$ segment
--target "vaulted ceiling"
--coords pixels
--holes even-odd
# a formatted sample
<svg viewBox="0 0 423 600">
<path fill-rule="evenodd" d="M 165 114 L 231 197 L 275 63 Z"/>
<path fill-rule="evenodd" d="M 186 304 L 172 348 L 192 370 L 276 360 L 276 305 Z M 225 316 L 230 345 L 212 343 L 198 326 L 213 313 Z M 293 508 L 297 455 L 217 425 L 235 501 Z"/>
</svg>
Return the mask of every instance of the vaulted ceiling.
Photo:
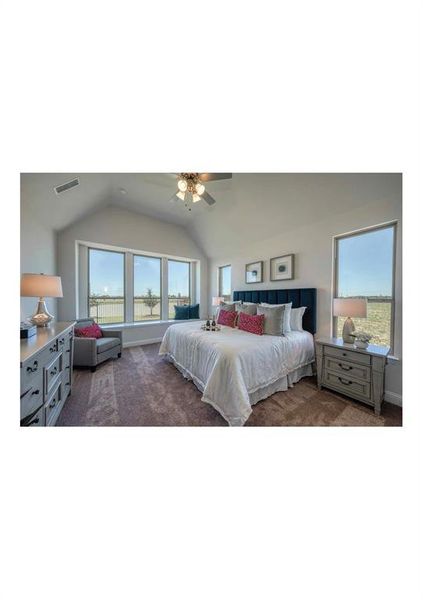
<svg viewBox="0 0 423 600">
<path fill-rule="evenodd" d="M 203 202 L 194 204 L 190 213 L 181 202 L 170 204 L 169 200 L 176 190 L 176 179 L 165 173 L 136 174 L 132 173 L 66 173 L 46 174 L 38 173 L 21 175 L 21 198 L 23 208 L 49 226 L 58 231 L 104 206 L 114 205 L 185 227 L 190 235 L 209 257 L 222 256 L 247 243 L 263 240 L 308 223 L 316 223 L 327 215 L 347 212 L 375 201 L 388 200 L 397 201 L 401 199 L 401 176 L 397 174 L 234 174 L 231 180 L 209 182 L 206 187 L 216 200 L 216 204 L 210 207 Z M 54 186 L 67 182 L 76 176 L 80 177 L 80 186 L 56 196 Z"/>
</svg>

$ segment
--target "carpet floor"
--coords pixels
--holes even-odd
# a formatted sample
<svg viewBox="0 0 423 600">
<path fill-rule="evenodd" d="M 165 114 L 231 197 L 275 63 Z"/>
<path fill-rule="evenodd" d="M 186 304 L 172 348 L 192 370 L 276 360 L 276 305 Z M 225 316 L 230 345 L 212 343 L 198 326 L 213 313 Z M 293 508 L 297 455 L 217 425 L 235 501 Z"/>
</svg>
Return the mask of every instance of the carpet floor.
<svg viewBox="0 0 423 600">
<path fill-rule="evenodd" d="M 159 344 L 152 344 L 123 350 L 121 359 L 107 361 L 93 373 L 89 370 L 75 369 L 72 391 L 60 415 L 57 426 L 227 426 L 226 421 L 209 405 L 201 401 L 201 394 L 192 382 L 185 380 L 176 368 L 158 355 Z M 317 390 L 315 378 L 308 376 L 287 391 L 277 393 L 253 406 L 253 411 L 245 426 L 402 426 L 402 409 L 384 402 L 381 416 L 377 417 L 371 408 L 328 390 Z"/>
</svg>

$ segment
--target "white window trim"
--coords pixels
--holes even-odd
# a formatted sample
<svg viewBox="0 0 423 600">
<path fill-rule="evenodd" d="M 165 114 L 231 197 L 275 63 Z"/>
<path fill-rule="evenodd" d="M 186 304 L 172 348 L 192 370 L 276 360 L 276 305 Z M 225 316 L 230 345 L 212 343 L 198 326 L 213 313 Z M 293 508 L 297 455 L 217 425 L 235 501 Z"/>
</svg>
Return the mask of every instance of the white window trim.
<svg viewBox="0 0 423 600">
<path fill-rule="evenodd" d="M 398 220 L 393 220 L 376 225 L 368 226 L 363 228 L 340 234 L 333 236 L 333 278 L 331 299 L 331 335 L 334 336 L 337 330 L 336 325 L 336 318 L 333 314 L 333 298 L 335 298 L 338 290 L 338 241 L 341 239 L 363 234 L 373 231 L 390 227 L 393 227 L 394 231 L 392 277 L 392 298 L 391 303 L 392 307 L 391 316 L 391 354 L 387 357 L 391 362 L 395 362 L 401 360 L 397 355 L 396 347 L 398 343 L 395 326 L 396 312 L 397 262 L 398 258 L 397 254 L 398 246 L 398 230 L 399 224 Z"/>
<path fill-rule="evenodd" d="M 174 319 L 163 318 L 168 315 L 168 261 L 170 260 L 189 263 L 190 271 L 189 291 L 191 304 L 195 304 L 197 300 L 198 279 L 197 274 L 200 259 L 168 255 L 135 249 L 130 249 L 92 242 L 76 240 L 76 272 L 77 276 L 76 295 L 77 319 L 89 318 L 89 248 L 115 252 L 124 254 L 124 322 L 120 323 L 101 324 L 106 328 L 136 327 L 151 326 L 175 322 Z M 162 297 L 161 316 L 159 320 L 134 321 L 134 295 L 134 255 L 147 256 L 161 259 L 162 268 L 161 277 L 161 293 Z M 183 320 L 177 320 L 176 322 L 183 322 Z"/>
</svg>

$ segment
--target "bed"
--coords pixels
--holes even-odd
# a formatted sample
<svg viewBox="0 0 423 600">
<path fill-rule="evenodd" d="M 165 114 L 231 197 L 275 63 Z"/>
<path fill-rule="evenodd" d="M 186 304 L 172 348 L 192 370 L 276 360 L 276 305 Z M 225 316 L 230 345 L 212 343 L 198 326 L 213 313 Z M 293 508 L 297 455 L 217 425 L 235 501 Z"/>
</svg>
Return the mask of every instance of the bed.
<svg viewBox="0 0 423 600">
<path fill-rule="evenodd" d="M 172 325 L 167 329 L 158 353 L 170 360 L 185 378 L 192 380 L 203 395 L 202 400 L 212 405 L 231 426 L 243 426 L 251 414 L 253 405 L 279 391 L 284 391 L 291 387 L 303 377 L 312 375 L 312 364 L 314 360 L 314 339 L 316 316 L 316 290 L 312 288 L 287 290 L 267 290 L 234 292 L 233 299 L 249 302 L 264 302 L 276 304 L 292 301 L 293 307 L 306 306 L 303 322 L 304 331 L 294 331 L 281 336 L 264 335 L 260 336 L 226 326 L 222 326 L 220 331 L 211 333 L 201 329 L 201 322 L 197 321 Z"/>
</svg>

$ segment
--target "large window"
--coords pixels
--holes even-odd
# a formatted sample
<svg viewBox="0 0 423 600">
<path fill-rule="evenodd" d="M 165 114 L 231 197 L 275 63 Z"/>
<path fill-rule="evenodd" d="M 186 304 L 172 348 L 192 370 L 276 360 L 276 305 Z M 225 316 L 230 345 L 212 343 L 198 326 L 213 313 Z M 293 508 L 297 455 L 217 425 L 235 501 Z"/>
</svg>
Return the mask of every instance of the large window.
<svg viewBox="0 0 423 600">
<path fill-rule="evenodd" d="M 390 346 L 393 351 L 394 297 L 394 272 L 396 224 L 380 227 L 336 238 L 335 242 L 336 272 L 335 296 L 347 298 L 367 298 L 367 318 L 354 318 L 354 323 L 357 331 L 364 331 L 372 335 L 371 344 Z M 337 337 L 342 337 L 342 329 L 345 318 L 337 317 L 334 323 L 334 330 Z"/>
<path fill-rule="evenodd" d="M 227 265 L 225 266 L 219 267 L 218 272 L 218 293 L 219 297 L 223 297 L 225 301 L 231 301 L 231 265 Z"/>
<path fill-rule="evenodd" d="M 124 268 L 124 253 L 112 251 L 101 250 L 89 248 L 89 293 L 88 306 L 89 316 L 95 319 L 99 324 L 114 323 L 121 323 L 125 321 L 125 314 L 124 291 L 125 287 Z"/>
<path fill-rule="evenodd" d="M 134 255 L 133 260 L 134 294 L 134 321 L 157 320 L 161 320 L 161 259 L 154 257 Z"/>
<path fill-rule="evenodd" d="M 168 260 L 168 313 L 169 319 L 173 319 L 175 316 L 175 305 L 190 304 L 190 263 L 181 261 Z"/>
</svg>

